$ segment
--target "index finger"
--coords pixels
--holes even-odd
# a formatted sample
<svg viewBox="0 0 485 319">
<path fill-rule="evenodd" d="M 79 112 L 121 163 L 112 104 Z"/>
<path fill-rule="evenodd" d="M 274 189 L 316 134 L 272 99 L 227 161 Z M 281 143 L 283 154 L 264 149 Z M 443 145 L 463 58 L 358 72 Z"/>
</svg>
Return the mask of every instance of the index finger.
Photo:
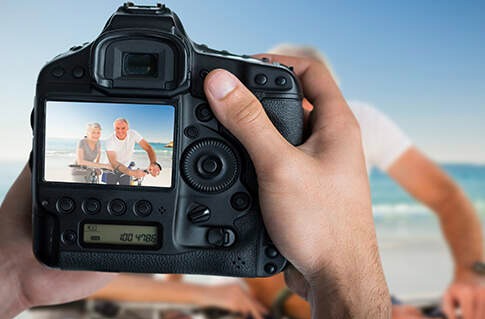
<svg viewBox="0 0 485 319">
<path fill-rule="evenodd" d="M 304 95 L 313 105 L 317 123 L 322 119 L 328 119 L 350 112 L 342 95 L 330 72 L 324 64 L 314 59 L 302 57 L 294 57 L 270 54 L 259 54 L 254 56 L 260 58 L 265 57 L 271 62 L 278 62 L 288 66 L 292 66 L 296 75 L 301 82 Z"/>
</svg>

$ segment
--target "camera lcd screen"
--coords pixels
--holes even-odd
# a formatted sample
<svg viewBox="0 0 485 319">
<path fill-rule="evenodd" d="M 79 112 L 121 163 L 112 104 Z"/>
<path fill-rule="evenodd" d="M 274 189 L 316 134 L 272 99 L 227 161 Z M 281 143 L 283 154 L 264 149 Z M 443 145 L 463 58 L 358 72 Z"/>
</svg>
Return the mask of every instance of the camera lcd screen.
<svg viewBox="0 0 485 319">
<path fill-rule="evenodd" d="M 172 183 L 172 170 L 174 139 L 174 106 L 168 105 L 56 101 L 46 101 L 45 155 L 44 180 L 48 182 L 56 182 L 111 185 L 125 185 L 137 187 L 147 186 L 169 188 Z"/>
<path fill-rule="evenodd" d="M 83 242 L 87 244 L 114 245 L 126 245 L 149 246 L 158 246 L 158 231 L 156 226 L 125 225 L 103 224 L 98 224 L 90 223 L 88 224 L 84 224 L 83 229 Z"/>
</svg>

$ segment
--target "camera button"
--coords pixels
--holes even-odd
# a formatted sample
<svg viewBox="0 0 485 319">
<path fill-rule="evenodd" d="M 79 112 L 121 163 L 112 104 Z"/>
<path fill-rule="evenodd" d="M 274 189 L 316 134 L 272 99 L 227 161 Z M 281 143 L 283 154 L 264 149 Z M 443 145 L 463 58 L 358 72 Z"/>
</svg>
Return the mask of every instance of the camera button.
<svg viewBox="0 0 485 319">
<path fill-rule="evenodd" d="M 196 109 L 196 116 L 198 120 L 202 122 L 207 122 L 214 118 L 212 111 L 207 103 L 203 103 L 199 105 L 198 105 Z"/>
<path fill-rule="evenodd" d="M 63 76 L 65 72 L 65 70 L 61 67 L 57 67 L 55 68 L 51 71 L 51 75 L 57 78 L 59 78 Z"/>
<path fill-rule="evenodd" d="M 61 239 L 64 244 L 71 245 L 75 243 L 77 239 L 77 235 L 74 231 L 70 230 L 67 230 L 63 232 L 61 236 Z"/>
<path fill-rule="evenodd" d="M 232 245 L 235 241 L 235 234 L 231 229 L 219 228 L 211 228 L 207 233 L 207 239 L 208 243 L 214 246 L 221 247 L 227 247 Z"/>
<path fill-rule="evenodd" d="M 249 207 L 250 203 L 250 196 L 246 193 L 241 192 L 234 194 L 231 198 L 231 204 L 234 209 L 239 211 L 243 211 L 247 209 Z"/>
<path fill-rule="evenodd" d="M 89 198 L 83 202 L 81 206 L 84 213 L 91 215 L 97 214 L 100 210 L 101 206 L 101 204 L 99 200 L 93 198 Z"/>
<path fill-rule="evenodd" d="M 120 199 L 114 199 L 110 201 L 108 205 L 108 211 L 111 215 L 118 216 L 123 215 L 126 211 L 126 205 L 124 201 Z"/>
<path fill-rule="evenodd" d="M 282 76 L 278 76 L 280 77 L 277 77 L 275 81 L 276 85 L 281 86 L 285 86 L 287 84 L 287 80 L 286 77 Z"/>
<path fill-rule="evenodd" d="M 66 214 L 70 213 L 74 210 L 75 206 L 74 202 L 71 198 L 67 197 L 62 197 L 64 198 L 59 199 L 56 204 L 57 211 L 60 213 Z"/>
<path fill-rule="evenodd" d="M 269 263 L 264 266 L 264 268 L 265 272 L 269 274 L 274 274 L 277 270 L 277 269 L 276 265 L 272 263 Z"/>
<path fill-rule="evenodd" d="M 187 127 L 184 130 L 184 135 L 189 138 L 194 138 L 198 137 L 199 133 L 199 132 L 198 128 L 192 125 Z"/>
<path fill-rule="evenodd" d="M 267 76 L 263 74 L 257 74 L 255 77 L 255 83 L 262 86 L 266 84 L 268 80 Z"/>
<path fill-rule="evenodd" d="M 81 67 L 75 67 L 72 72 L 72 76 L 77 79 L 79 79 L 83 77 L 85 72 L 83 68 Z"/>
<path fill-rule="evenodd" d="M 152 211 L 152 206 L 150 202 L 146 200 L 140 200 L 136 202 L 133 207 L 134 211 L 135 214 L 142 217 L 145 217 L 150 215 Z"/>
<path fill-rule="evenodd" d="M 199 205 L 194 207 L 189 211 L 188 216 L 189 220 L 194 223 L 204 222 L 208 220 L 210 220 L 209 219 L 211 215 L 210 209 L 208 207 L 201 205 Z"/>
<path fill-rule="evenodd" d="M 273 247 L 270 246 L 265 249 L 265 255 L 269 258 L 276 258 L 279 254 L 277 250 Z"/>
</svg>

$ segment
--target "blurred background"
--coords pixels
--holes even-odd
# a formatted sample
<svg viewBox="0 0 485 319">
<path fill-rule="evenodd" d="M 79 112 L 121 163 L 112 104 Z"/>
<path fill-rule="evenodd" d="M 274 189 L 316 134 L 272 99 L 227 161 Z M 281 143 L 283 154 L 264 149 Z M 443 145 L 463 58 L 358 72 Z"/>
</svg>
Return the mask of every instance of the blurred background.
<svg viewBox="0 0 485 319">
<path fill-rule="evenodd" d="M 483 220 L 485 216 L 485 96 L 485 35 L 484 2 L 435 2 L 407 1 L 402 3 L 379 1 L 302 1 L 297 4 L 293 1 L 190 1 L 178 0 L 165 3 L 179 15 L 189 35 L 195 42 L 241 54 L 261 53 L 282 42 L 312 45 L 326 54 L 340 80 L 342 90 L 346 98 L 372 104 L 395 121 L 420 149 L 447 171 L 469 196 Z M 0 200 L 4 197 L 9 187 L 27 160 L 31 144 L 30 116 L 38 71 L 50 59 L 73 46 L 95 39 L 109 17 L 122 2 L 118 1 L 41 1 L 3 0 L 1 4 L 0 37 L 3 43 L 0 52 L 0 97 L 1 105 L 0 132 L 3 150 L 0 154 Z M 392 292 L 405 300 L 436 295 L 443 291 L 451 279 L 452 271 L 451 260 L 434 215 L 407 195 L 383 173 L 372 171 L 371 185 L 377 232 L 387 279 Z M 138 4 L 155 4 L 150 1 L 143 1 Z"/>
</svg>

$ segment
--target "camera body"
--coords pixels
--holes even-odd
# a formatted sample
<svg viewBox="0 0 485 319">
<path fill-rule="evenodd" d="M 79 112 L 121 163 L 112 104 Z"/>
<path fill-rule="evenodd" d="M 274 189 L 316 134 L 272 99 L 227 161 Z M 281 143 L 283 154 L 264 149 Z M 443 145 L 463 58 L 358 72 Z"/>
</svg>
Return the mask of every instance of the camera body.
<svg viewBox="0 0 485 319">
<path fill-rule="evenodd" d="M 203 92 L 204 77 L 213 69 L 222 68 L 234 73 L 260 100 L 267 114 L 283 136 L 294 145 L 301 143 L 303 129 L 302 94 L 291 68 L 278 64 L 210 49 L 206 46 L 193 43 L 186 34 L 178 17 L 165 6 L 136 6 L 127 2 L 110 18 L 101 34 L 94 42 L 74 47 L 50 61 L 41 71 L 38 78 L 32 122 L 34 135 L 32 159 L 33 213 L 33 248 L 36 257 L 46 265 L 62 269 L 149 273 L 187 273 L 248 277 L 270 276 L 283 270 L 287 262 L 278 252 L 265 231 L 258 204 L 257 181 L 253 165 L 243 146 L 214 118 Z M 162 169 L 158 176 L 147 171 L 144 182 L 134 183 L 135 177 L 126 161 L 130 156 L 142 170 L 155 164 Z M 118 135 L 118 125 L 132 132 L 135 140 L 124 154 L 112 145 L 125 143 L 132 135 Z M 120 178 L 114 182 L 105 182 L 105 175 Z M 84 161 L 79 158 L 93 151 L 93 157 Z M 129 183 L 121 183 L 121 177 L 128 177 Z M 87 121 L 92 123 L 83 131 Z"/>
</svg>

